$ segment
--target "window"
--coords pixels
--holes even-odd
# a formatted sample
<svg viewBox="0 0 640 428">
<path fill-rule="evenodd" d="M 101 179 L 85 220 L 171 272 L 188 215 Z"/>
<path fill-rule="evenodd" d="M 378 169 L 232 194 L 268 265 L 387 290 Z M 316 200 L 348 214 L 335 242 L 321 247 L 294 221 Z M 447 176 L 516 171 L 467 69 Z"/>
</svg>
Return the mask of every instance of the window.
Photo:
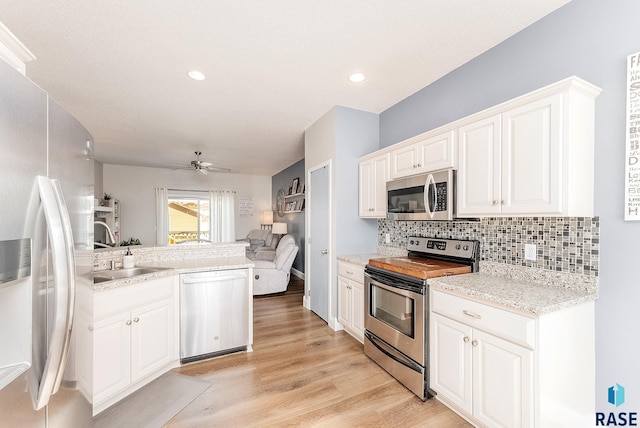
<svg viewBox="0 0 640 428">
<path fill-rule="evenodd" d="M 157 212 L 157 244 L 174 244 L 185 242 L 209 241 L 214 242 L 230 242 L 235 241 L 235 221 L 234 217 L 235 197 L 235 191 L 193 191 L 165 189 L 157 188 L 156 192 Z"/>
<path fill-rule="evenodd" d="M 168 202 L 169 223 L 168 240 L 169 244 L 179 243 L 184 241 L 205 240 L 210 240 L 210 204 L 208 198 L 177 198 L 169 197 Z"/>
</svg>

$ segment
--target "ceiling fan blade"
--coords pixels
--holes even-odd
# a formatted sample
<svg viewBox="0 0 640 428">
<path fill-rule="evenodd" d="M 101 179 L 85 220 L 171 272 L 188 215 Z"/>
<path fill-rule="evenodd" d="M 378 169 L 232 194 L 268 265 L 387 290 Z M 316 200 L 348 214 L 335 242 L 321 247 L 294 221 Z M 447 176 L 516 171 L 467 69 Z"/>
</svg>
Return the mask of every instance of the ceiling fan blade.
<svg viewBox="0 0 640 428">
<path fill-rule="evenodd" d="M 208 172 L 205 168 L 200 168 L 196 170 L 202 173 L 202 174 L 207 175 L 209 174 L 209 170 Z"/>
<path fill-rule="evenodd" d="M 209 167 L 213 165 L 211 162 L 203 161 L 199 161 L 199 166 L 202 167 Z"/>
<path fill-rule="evenodd" d="M 206 166 L 206 170 L 213 172 L 228 172 L 232 171 L 228 168 L 225 168 L 212 166 L 208 166 L 207 168 Z"/>
</svg>

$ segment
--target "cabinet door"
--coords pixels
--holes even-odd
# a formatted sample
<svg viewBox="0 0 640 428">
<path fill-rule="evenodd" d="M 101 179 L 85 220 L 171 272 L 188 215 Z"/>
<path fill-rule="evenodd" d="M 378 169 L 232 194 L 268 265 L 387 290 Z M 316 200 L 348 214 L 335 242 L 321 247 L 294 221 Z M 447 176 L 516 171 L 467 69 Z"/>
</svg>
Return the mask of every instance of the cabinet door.
<svg viewBox="0 0 640 428">
<path fill-rule="evenodd" d="M 417 172 L 428 172 L 448 168 L 452 168 L 456 166 L 455 151 L 455 131 L 452 130 L 443 134 L 429 138 L 417 144 L 418 161 L 419 167 Z"/>
<path fill-rule="evenodd" d="M 472 405 L 472 356 L 470 339 L 472 335 L 472 329 L 465 325 L 432 312 L 430 331 L 430 385 L 437 393 L 470 414 L 473 410 Z"/>
<path fill-rule="evenodd" d="M 151 373 L 165 365 L 177 359 L 175 336 L 175 318 L 173 302 L 170 298 L 140 308 L 132 311 L 132 344 L 131 361 L 132 381 L 135 381 Z"/>
<path fill-rule="evenodd" d="M 351 286 L 352 312 L 352 324 L 354 335 L 358 338 L 360 342 L 364 343 L 364 288 L 363 284 L 352 281 L 350 281 Z"/>
<path fill-rule="evenodd" d="M 416 169 L 422 165 L 419 165 L 418 152 L 418 145 L 416 144 L 411 145 L 394 150 L 391 154 L 391 175 L 392 179 L 412 175 L 420 172 Z"/>
<path fill-rule="evenodd" d="M 338 276 L 338 320 L 345 328 L 349 328 L 351 323 L 351 293 L 349 287 L 350 282 L 348 279 Z"/>
<path fill-rule="evenodd" d="M 529 427 L 533 425 L 533 351 L 527 349 L 483 332 L 475 330 L 473 338 L 473 384 L 474 388 L 473 405 L 473 413 L 476 418 L 488 426 L 497 427 Z"/>
<path fill-rule="evenodd" d="M 501 141 L 500 116 L 498 115 L 462 127 L 459 131 L 459 155 L 457 211 L 459 216 L 471 216 L 481 214 L 497 214 L 501 212 Z"/>
<path fill-rule="evenodd" d="M 386 154 L 373 160 L 373 176 L 371 181 L 372 185 L 369 190 L 370 194 L 369 198 L 372 209 L 370 213 L 369 217 L 380 218 L 385 218 L 387 209 L 386 184 L 389 179 L 389 164 L 390 154 Z"/>
<path fill-rule="evenodd" d="M 93 385 L 93 397 L 94 403 L 98 403 L 120 391 L 130 384 L 131 378 L 130 356 L 131 352 L 131 324 L 130 313 L 127 311 L 93 322 L 93 354 L 94 358 Z"/>
<path fill-rule="evenodd" d="M 541 213 L 548 214 L 561 213 L 561 191 L 562 187 L 561 160 L 561 95 L 555 95 L 502 114 L 502 202 L 502 214 L 536 214 Z"/>
</svg>

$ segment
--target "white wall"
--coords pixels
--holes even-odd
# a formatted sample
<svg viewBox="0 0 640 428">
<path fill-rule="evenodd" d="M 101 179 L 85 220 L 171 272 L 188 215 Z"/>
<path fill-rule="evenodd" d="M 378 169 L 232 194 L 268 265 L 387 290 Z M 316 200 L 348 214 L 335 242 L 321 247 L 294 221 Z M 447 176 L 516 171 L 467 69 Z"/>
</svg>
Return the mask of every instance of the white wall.
<svg viewBox="0 0 640 428">
<path fill-rule="evenodd" d="M 121 214 L 121 239 L 139 238 L 143 245 L 156 245 L 156 235 L 155 188 L 159 187 L 188 190 L 236 190 L 236 239 L 242 238 L 252 229 L 260 227 L 260 210 L 271 210 L 271 177 L 220 173 L 211 173 L 207 176 L 192 171 L 104 164 L 103 169 L 103 183 L 104 191 L 111 193 L 113 197 L 120 200 Z M 239 217 L 238 205 L 240 198 L 252 198 L 253 203 L 252 217 Z"/>
</svg>

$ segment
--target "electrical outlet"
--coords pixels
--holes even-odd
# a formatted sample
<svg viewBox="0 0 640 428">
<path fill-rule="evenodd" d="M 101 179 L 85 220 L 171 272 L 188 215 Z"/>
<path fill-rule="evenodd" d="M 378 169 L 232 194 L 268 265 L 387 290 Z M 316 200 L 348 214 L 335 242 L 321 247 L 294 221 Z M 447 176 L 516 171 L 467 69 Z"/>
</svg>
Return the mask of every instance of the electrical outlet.
<svg viewBox="0 0 640 428">
<path fill-rule="evenodd" d="M 390 243 L 391 242 L 390 235 L 388 232 L 385 236 L 385 241 L 386 243 Z"/>
<path fill-rule="evenodd" d="M 525 244 L 525 260 L 536 261 L 537 255 L 537 245 L 535 244 Z"/>
</svg>

